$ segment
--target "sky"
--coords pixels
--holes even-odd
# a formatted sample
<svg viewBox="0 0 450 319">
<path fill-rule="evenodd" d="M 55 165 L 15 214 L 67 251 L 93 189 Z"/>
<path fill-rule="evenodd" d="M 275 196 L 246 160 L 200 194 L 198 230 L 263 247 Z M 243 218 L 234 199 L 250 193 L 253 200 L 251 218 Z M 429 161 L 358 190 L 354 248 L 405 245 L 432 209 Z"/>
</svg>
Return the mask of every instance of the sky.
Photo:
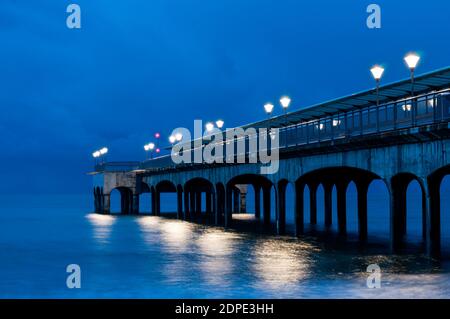
<svg viewBox="0 0 450 319">
<path fill-rule="evenodd" d="M 86 174 L 93 169 L 92 152 L 104 146 L 109 148 L 108 161 L 141 160 L 145 158 L 143 145 L 152 141 L 154 132 L 161 132 L 163 142 L 175 127 L 192 128 L 194 118 L 209 121 L 224 119 L 226 128 L 265 119 L 263 105 L 269 101 L 275 102 L 286 93 L 292 98 L 291 110 L 301 109 L 313 104 L 374 87 L 369 68 L 381 62 L 386 68 L 383 84 L 403 79 L 409 75 L 402 58 L 410 51 L 420 52 L 422 59 L 416 73 L 423 73 L 450 66 L 449 22 L 450 2 L 446 0 L 370 0 L 318 0 L 310 1 L 288 0 L 116 0 L 2 0 L 0 4 L 0 170 L 0 193 L 83 193 L 91 191 L 91 177 Z M 81 6 L 81 29 L 69 29 L 66 25 L 66 8 L 71 2 Z M 368 29 L 366 7 L 373 2 L 381 6 L 382 29 Z M 282 113 L 278 104 L 275 112 Z"/>
</svg>

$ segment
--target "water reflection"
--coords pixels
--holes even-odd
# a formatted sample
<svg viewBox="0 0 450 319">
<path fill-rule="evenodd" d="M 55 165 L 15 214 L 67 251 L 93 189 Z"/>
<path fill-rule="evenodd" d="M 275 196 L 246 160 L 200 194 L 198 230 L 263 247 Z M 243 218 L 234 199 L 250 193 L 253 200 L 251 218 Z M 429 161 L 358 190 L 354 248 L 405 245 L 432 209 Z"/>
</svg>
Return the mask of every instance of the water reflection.
<svg viewBox="0 0 450 319">
<path fill-rule="evenodd" d="M 233 255 L 236 250 L 237 241 L 240 237 L 236 234 L 217 229 L 209 229 L 202 234 L 197 240 L 196 243 L 201 252 L 200 261 L 200 268 L 204 279 L 210 284 L 221 286 L 226 286 L 230 284 L 229 278 L 233 271 Z"/>
<path fill-rule="evenodd" d="M 92 214 L 87 214 L 86 217 L 93 227 L 94 235 L 94 239 L 99 243 L 104 244 L 109 243 L 110 236 L 112 227 L 116 220 L 116 217 L 110 215 Z"/>
<path fill-rule="evenodd" d="M 161 231 L 161 239 L 162 243 L 166 250 L 173 252 L 182 252 L 191 244 L 191 240 L 193 235 L 193 225 L 189 223 L 177 220 L 168 220 L 160 225 Z"/>
<path fill-rule="evenodd" d="M 278 240 L 264 240 L 259 242 L 255 245 L 254 258 L 255 256 L 254 272 L 263 283 L 266 288 L 273 289 L 288 285 L 298 285 L 299 281 L 307 277 L 312 262 L 306 252 L 312 250 L 311 247 L 302 247 L 302 245 L 289 243 Z"/>
</svg>

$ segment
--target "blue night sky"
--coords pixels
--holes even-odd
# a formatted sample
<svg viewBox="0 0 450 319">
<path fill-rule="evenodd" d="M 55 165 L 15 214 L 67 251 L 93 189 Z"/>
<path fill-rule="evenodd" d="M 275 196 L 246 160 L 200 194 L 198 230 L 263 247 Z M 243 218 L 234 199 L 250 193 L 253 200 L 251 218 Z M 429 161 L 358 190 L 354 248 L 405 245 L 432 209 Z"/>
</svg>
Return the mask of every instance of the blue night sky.
<svg viewBox="0 0 450 319">
<path fill-rule="evenodd" d="M 155 131 L 161 131 L 165 142 L 173 127 L 192 127 L 194 119 L 213 120 L 222 118 L 228 127 L 264 119 L 263 103 L 276 100 L 283 94 L 288 94 L 293 98 L 292 110 L 369 88 L 374 85 L 369 69 L 374 63 L 382 63 L 387 67 L 383 83 L 404 79 L 409 74 L 401 59 L 410 50 L 421 52 L 423 59 L 417 73 L 423 73 L 450 65 L 449 22 L 450 2 L 445 0 L 414 1 L 300 0 L 116 0 L 2 0 L 0 6 L 0 88 L 1 176 L 0 193 L 78 193 L 90 191 L 90 177 L 86 175 L 93 165 L 91 153 L 104 145 L 110 149 L 109 160 L 139 160 L 144 158 L 143 144 L 150 142 Z M 370 31 L 366 26 L 366 6 L 376 2 L 382 6 L 382 29 Z M 71 3 L 80 4 L 82 11 L 82 30 L 71 30 L 66 27 L 66 7 Z"/>
</svg>

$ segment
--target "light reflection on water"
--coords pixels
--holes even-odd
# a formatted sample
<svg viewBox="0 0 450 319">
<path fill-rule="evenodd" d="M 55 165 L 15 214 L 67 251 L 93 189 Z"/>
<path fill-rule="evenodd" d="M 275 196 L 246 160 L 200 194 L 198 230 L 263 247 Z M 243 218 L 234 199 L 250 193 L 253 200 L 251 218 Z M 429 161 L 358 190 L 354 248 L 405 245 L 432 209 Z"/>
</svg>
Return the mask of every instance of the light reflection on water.
<svg viewBox="0 0 450 319">
<path fill-rule="evenodd" d="M 111 237 L 115 236 L 112 226 L 122 224 L 128 232 L 140 231 L 145 252 L 152 261 L 158 259 L 159 265 L 157 269 L 149 267 L 157 282 L 174 291 L 167 296 L 198 297 L 257 297 L 318 298 L 340 297 L 345 298 L 394 298 L 403 296 L 407 298 L 449 295 L 450 285 L 441 283 L 443 278 L 448 278 L 448 274 L 442 274 L 421 257 L 412 255 L 396 256 L 377 254 L 360 254 L 354 251 L 331 250 L 310 239 L 301 240 L 288 237 L 278 237 L 226 230 L 222 228 L 201 225 L 178 220 L 152 216 L 126 218 L 90 214 L 87 217 L 94 230 L 93 240 L 102 244 L 111 244 Z M 367 274 L 364 269 L 371 263 L 378 263 L 383 269 L 383 288 L 376 291 L 370 290 L 366 287 Z M 133 225 L 138 225 L 137 229 L 133 229 Z M 238 216 L 244 219 L 248 216 Z"/>
<path fill-rule="evenodd" d="M 0 297 L 25 297 L 45 298 L 49 297 L 84 298 L 104 297 L 111 298 L 313 298 L 383 298 L 450 297 L 449 266 L 444 263 L 435 263 L 414 254 L 392 256 L 370 251 L 362 252 L 355 248 L 348 249 L 336 248 L 310 238 L 297 239 L 244 232 L 195 224 L 177 220 L 151 216 L 113 216 L 82 213 L 83 209 L 75 207 L 83 200 L 76 197 L 60 201 L 62 205 L 48 208 L 40 214 L 30 209 L 16 209 L 14 214 L 4 215 L 0 231 L 0 246 L 7 248 L 0 250 Z M 74 291 L 65 288 L 66 273 L 65 268 L 70 262 L 81 265 L 83 276 L 82 289 Z M 366 287 L 366 267 L 372 263 L 378 263 L 382 270 L 382 289 L 371 290 Z M 48 203 L 50 199 L 42 198 L 42 203 Z"/>
<path fill-rule="evenodd" d="M 294 245 L 273 240 L 269 240 L 267 241 L 263 241 L 255 246 L 254 257 L 255 255 L 254 271 L 261 280 L 263 285 L 272 289 L 276 289 L 283 286 L 290 285 L 295 285 L 299 284 L 301 280 L 307 278 L 309 270 L 308 268 L 310 260 L 308 256 L 309 252 L 308 247 L 302 246 L 306 249 L 300 249 Z"/>
<path fill-rule="evenodd" d="M 100 244 L 106 244 L 109 240 L 112 227 L 116 220 L 116 217 L 109 215 L 93 214 L 89 214 L 85 216 L 93 226 L 94 235 L 94 239 Z"/>
</svg>

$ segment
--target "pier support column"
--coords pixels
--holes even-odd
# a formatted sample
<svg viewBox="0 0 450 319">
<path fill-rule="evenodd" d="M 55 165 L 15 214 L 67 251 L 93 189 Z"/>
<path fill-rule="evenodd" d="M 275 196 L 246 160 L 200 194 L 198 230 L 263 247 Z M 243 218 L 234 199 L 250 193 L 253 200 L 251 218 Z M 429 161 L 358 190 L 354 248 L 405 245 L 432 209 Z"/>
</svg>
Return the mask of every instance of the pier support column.
<svg viewBox="0 0 450 319">
<path fill-rule="evenodd" d="M 255 198 L 255 218 L 260 219 L 261 215 L 261 188 L 258 186 L 254 186 Z"/>
<path fill-rule="evenodd" d="M 279 183 L 277 189 L 276 193 L 277 199 L 276 201 L 278 206 L 276 218 L 277 234 L 279 235 L 283 235 L 285 234 L 286 224 L 286 191 L 287 183 L 281 182 L 283 183 Z"/>
<path fill-rule="evenodd" d="M 229 227 L 230 226 L 232 221 L 233 201 L 232 197 L 233 193 L 234 190 L 227 186 L 225 198 L 226 196 L 225 202 L 224 221 L 224 225 L 225 227 Z"/>
<path fill-rule="evenodd" d="M 178 188 L 177 191 L 177 217 L 178 219 L 182 219 L 183 217 L 183 192 L 181 188 Z"/>
<path fill-rule="evenodd" d="M 151 213 L 153 216 L 157 216 L 156 199 L 156 192 L 154 188 L 152 188 L 151 193 Z"/>
<path fill-rule="evenodd" d="M 295 188 L 295 214 L 296 232 L 296 236 L 298 237 L 304 233 L 304 192 L 305 184 L 301 183 L 296 183 Z"/>
<path fill-rule="evenodd" d="M 440 222 L 441 224 L 440 207 L 440 186 L 442 181 L 442 177 L 430 177 L 424 185 L 426 185 L 425 193 L 426 203 L 425 205 L 426 209 L 426 246 L 427 254 L 434 257 L 439 257 L 441 253 L 441 229 Z"/>
<path fill-rule="evenodd" d="M 404 176 L 396 176 L 391 179 L 389 188 L 390 192 L 390 215 L 391 221 L 390 225 L 391 233 L 391 249 L 394 253 L 399 250 L 403 247 L 404 241 L 404 237 L 406 233 L 406 194 L 408 185 L 411 179 Z"/>
<path fill-rule="evenodd" d="M 391 244 L 391 250 L 394 252 L 398 251 L 401 248 L 403 240 L 403 226 L 402 228 L 404 210 L 403 197 L 403 192 L 401 188 L 395 183 L 393 183 L 390 188 L 390 214 Z"/>
<path fill-rule="evenodd" d="M 110 194 L 104 194 L 103 197 L 103 209 L 102 213 L 105 214 L 110 214 Z"/>
<path fill-rule="evenodd" d="M 190 201 L 190 195 L 189 191 L 185 190 L 184 193 L 184 217 L 183 215 L 184 220 L 189 220 L 190 218 L 190 206 L 191 208 Z"/>
<path fill-rule="evenodd" d="M 191 219 L 196 217 L 196 208 L 195 201 L 196 197 L 194 191 L 190 191 L 189 194 L 189 205 L 190 205 L 189 209 L 190 215 L 189 213 L 189 218 Z"/>
<path fill-rule="evenodd" d="M 332 197 L 333 183 L 329 182 L 327 182 L 323 184 L 324 190 L 324 204 L 325 224 L 326 228 L 330 228 L 332 225 Z"/>
<path fill-rule="evenodd" d="M 211 217 L 212 211 L 212 203 L 213 193 L 211 192 L 206 192 L 205 204 L 205 208 L 206 216 Z"/>
<path fill-rule="evenodd" d="M 202 193 L 199 191 L 195 193 L 195 211 L 196 217 L 201 217 L 202 211 Z"/>
<path fill-rule="evenodd" d="M 233 213 L 239 213 L 240 211 L 240 202 L 239 204 L 240 197 L 240 193 L 239 189 L 235 187 L 233 190 Z"/>
<path fill-rule="evenodd" d="M 270 217 L 271 213 L 271 186 L 265 186 L 267 187 L 263 187 L 263 222 L 265 227 L 270 227 L 271 221 Z"/>
<path fill-rule="evenodd" d="M 135 215 L 139 214 L 139 194 L 133 194 L 132 207 L 132 214 L 136 214 Z"/>
<path fill-rule="evenodd" d="M 367 241 L 368 233 L 368 229 L 367 202 L 367 198 L 368 190 L 371 180 L 361 180 L 357 182 L 357 199 L 358 219 L 358 223 L 359 237 L 360 241 L 365 242 Z"/>
<path fill-rule="evenodd" d="M 156 211 L 155 209 L 156 216 L 160 216 L 161 214 L 161 205 L 160 200 L 161 202 L 161 198 L 160 194 L 162 194 L 158 191 L 156 191 L 155 202 L 156 206 L 155 204 Z"/>
<path fill-rule="evenodd" d="M 226 198 L 224 186 L 222 184 L 218 184 L 216 187 L 216 191 L 215 204 L 216 208 L 215 213 L 215 224 L 219 226 L 222 222 L 222 217 L 225 213 L 225 202 Z"/>
<path fill-rule="evenodd" d="M 124 190 L 120 190 L 121 198 L 121 214 L 127 215 L 131 213 L 132 209 L 132 193 Z"/>
<path fill-rule="evenodd" d="M 310 192 L 310 222 L 312 225 L 316 225 L 317 223 L 317 195 L 318 183 L 313 182 L 315 183 L 310 183 L 308 184 Z"/>
<path fill-rule="evenodd" d="M 337 210 L 338 224 L 339 234 L 342 235 L 346 235 L 347 230 L 346 223 L 346 195 L 348 183 L 347 181 L 341 181 L 336 184 L 337 190 Z"/>
</svg>

